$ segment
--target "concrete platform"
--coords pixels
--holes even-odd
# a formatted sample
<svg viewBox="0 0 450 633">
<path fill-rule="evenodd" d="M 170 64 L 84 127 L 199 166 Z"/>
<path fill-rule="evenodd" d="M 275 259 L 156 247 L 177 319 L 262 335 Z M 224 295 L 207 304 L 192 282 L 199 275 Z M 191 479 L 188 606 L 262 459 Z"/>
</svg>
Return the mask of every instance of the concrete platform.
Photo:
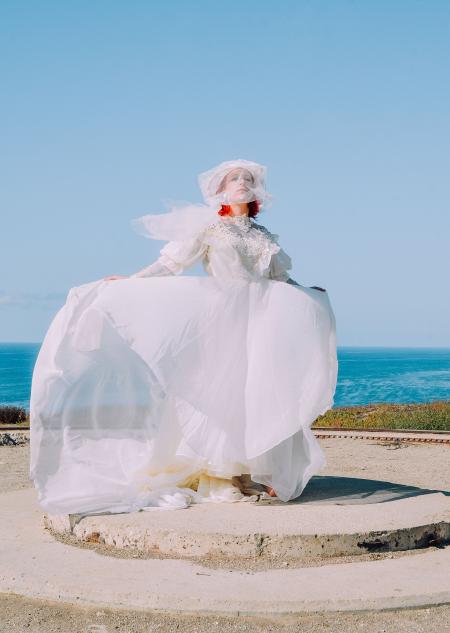
<svg viewBox="0 0 450 633">
<path fill-rule="evenodd" d="M 124 559 L 102 556 L 91 549 L 78 548 L 56 541 L 50 533 L 42 528 L 42 512 L 37 504 L 35 490 L 29 489 L 2 494 L 1 498 L 0 533 L 0 592 L 51 600 L 60 600 L 74 604 L 180 613 L 243 615 L 290 615 L 321 611 L 350 611 L 436 605 L 450 602 L 450 548 L 423 550 L 416 554 L 381 560 L 290 569 L 275 569 L 257 572 L 206 567 L 188 560 Z M 192 509 L 173 511 L 174 518 L 193 515 Z M 262 512 L 280 510 L 282 508 L 266 507 L 257 510 Z M 428 496 L 438 499 L 438 494 Z"/>
<path fill-rule="evenodd" d="M 450 541 L 450 494 L 378 481 L 337 477 L 319 477 L 313 478 L 304 493 L 298 500 L 287 504 L 275 500 L 243 503 L 197 504 L 183 510 L 140 512 L 128 514 L 112 514 L 83 517 L 79 515 L 43 517 L 45 526 L 58 534 L 69 534 L 84 542 L 95 542 L 145 553 L 155 553 L 178 558 L 209 557 L 232 560 L 257 556 L 269 560 L 282 558 L 288 562 L 344 556 L 354 556 L 375 552 L 402 551 L 442 544 Z"/>
</svg>

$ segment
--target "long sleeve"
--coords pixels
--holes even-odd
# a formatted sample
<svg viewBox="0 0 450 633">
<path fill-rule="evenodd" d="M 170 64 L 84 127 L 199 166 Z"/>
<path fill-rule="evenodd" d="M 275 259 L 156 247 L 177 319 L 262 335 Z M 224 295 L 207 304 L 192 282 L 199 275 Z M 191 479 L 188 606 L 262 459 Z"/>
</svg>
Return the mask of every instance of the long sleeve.
<svg viewBox="0 0 450 633">
<path fill-rule="evenodd" d="M 129 276 L 138 277 L 165 276 L 176 274 L 180 274 L 187 268 L 194 264 L 202 258 L 207 248 L 207 246 L 200 236 L 193 239 L 185 241 L 170 241 L 161 249 L 159 258 L 149 266 Z"/>
<path fill-rule="evenodd" d="M 167 276 L 173 274 L 171 270 L 161 262 L 159 257 L 155 262 L 135 273 L 130 275 L 130 277 L 142 277 L 163 276 Z"/>
</svg>

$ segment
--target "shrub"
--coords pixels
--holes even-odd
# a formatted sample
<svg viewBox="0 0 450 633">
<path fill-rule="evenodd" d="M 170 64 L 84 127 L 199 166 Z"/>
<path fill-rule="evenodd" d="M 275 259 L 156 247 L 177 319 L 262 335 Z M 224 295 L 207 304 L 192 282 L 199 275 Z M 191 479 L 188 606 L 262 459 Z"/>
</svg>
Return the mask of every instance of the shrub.
<svg viewBox="0 0 450 633">
<path fill-rule="evenodd" d="M 0 424 L 10 425 L 19 424 L 27 421 L 28 415 L 26 409 L 22 407 L 14 406 L 8 406 L 10 405 L 2 406 L 0 404 Z"/>
<path fill-rule="evenodd" d="M 315 420 L 314 427 L 325 427 L 365 429 L 413 430 L 450 431 L 450 401 L 434 401 L 436 402 L 405 404 L 395 404 L 377 403 L 366 405 L 333 408 Z"/>
</svg>

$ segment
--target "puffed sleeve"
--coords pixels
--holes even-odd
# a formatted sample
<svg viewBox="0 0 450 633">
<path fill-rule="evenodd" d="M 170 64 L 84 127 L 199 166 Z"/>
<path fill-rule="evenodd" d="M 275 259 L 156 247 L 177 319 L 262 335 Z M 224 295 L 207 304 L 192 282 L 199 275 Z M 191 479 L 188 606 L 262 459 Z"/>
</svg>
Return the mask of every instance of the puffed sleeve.
<svg viewBox="0 0 450 633">
<path fill-rule="evenodd" d="M 204 242 L 201 234 L 200 236 L 184 241 L 168 241 L 160 251 L 160 256 L 155 262 L 143 269 L 129 276 L 138 277 L 163 276 L 183 273 L 181 272 L 199 261 L 205 253 L 207 246 Z"/>
<path fill-rule="evenodd" d="M 292 262 L 290 257 L 281 247 L 278 251 L 273 254 L 270 263 L 270 268 L 269 270 L 271 279 L 281 281 L 287 281 L 290 279 L 290 275 L 288 271 L 292 269 Z"/>
</svg>

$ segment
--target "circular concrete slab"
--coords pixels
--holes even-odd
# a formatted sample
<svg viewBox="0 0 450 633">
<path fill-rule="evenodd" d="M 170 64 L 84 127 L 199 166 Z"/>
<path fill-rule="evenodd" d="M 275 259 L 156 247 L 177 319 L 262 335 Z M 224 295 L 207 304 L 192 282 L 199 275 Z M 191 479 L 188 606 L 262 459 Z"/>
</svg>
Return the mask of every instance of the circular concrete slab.
<svg viewBox="0 0 450 633">
<path fill-rule="evenodd" d="M 450 494 L 442 492 L 392 484 L 380 481 L 334 477 L 314 477 L 299 500 L 285 504 L 276 500 L 240 503 L 212 503 L 193 505 L 188 509 L 88 516 L 70 515 L 63 516 L 45 515 L 44 525 L 56 534 L 69 534 L 82 542 L 97 542 L 115 547 L 179 558 L 210 557 L 227 560 L 243 559 L 258 556 L 268 560 L 282 557 L 287 562 L 393 551 L 401 551 L 443 544 L 450 540 Z"/>
<path fill-rule="evenodd" d="M 450 548 L 424 550 L 414 555 L 406 554 L 396 558 L 290 569 L 276 569 L 255 572 L 206 567 L 188 560 L 121 559 L 100 555 L 95 551 L 81 547 L 73 547 L 57 541 L 42 526 L 42 512 L 37 504 L 35 491 L 30 489 L 1 494 L 0 530 L 2 535 L 0 542 L 0 592 L 86 606 L 122 608 L 132 612 L 138 609 L 168 613 L 185 613 L 282 617 L 313 612 L 403 608 L 444 604 L 450 602 Z M 186 517 L 193 512 L 189 511 L 174 511 L 173 515 Z"/>
</svg>

